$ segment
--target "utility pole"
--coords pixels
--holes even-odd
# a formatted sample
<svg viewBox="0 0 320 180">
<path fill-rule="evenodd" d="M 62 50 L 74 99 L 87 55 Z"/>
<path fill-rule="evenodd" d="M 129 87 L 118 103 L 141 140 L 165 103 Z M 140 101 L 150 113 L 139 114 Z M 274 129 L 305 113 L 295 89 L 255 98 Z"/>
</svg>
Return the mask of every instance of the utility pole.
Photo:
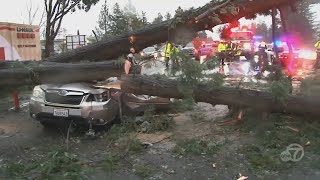
<svg viewBox="0 0 320 180">
<path fill-rule="evenodd" d="M 278 49 L 276 41 L 276 25 L 277 27 L 276 22 L 276 8 L 273 8 L 272 11 L 272 38 L 274 46 L 274 50 L 276 59 L 278 61 L 279 58 L 278 53 Z"/>
<path fill-rule="evenodd" d="M 132 10 L 133 12 L 133 8 L 132 1 L 130 0 L 128 0 L 128 9 L 129 11 L 128 16 L 129 14 L 128 21 L 128 28 L 129 32 L 132 32 L 133 31 L 132 24 L 132 20 L 131 15 L 133 14 Z"/>
<path fill-rule="evenodd" d="M 289 59 L 288 57 L 289 63 L 287 65 L 288 75 L 289 73 L 288 78 L 291 84 L 291 92 L 290 92 L 292 95 L 292 88 L 293 90 L 292 84 L 293 68 L 294 64 L 293 49 L 289 34 L 288 29 L 287 23 L 287 19 L 289 15 L 289 9 L 285 7 L 280 7 L 282 8 L 279 8 L 282 25 L 283 31 L 284 32 L 286 37 L 286 41 L 289 51 Z"/>
</svg>

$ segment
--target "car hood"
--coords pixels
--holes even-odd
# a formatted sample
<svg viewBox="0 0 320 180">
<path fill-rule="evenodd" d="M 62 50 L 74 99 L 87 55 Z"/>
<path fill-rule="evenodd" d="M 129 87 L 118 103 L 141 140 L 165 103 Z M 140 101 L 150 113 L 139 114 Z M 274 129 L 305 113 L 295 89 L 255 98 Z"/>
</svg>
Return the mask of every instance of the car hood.
<svg viewBox="0 0 320 180">
<path fill-rule="evenodd" d="M 183 50 L 196 49 L 193 47 L 186 47 L 182 48 L 182 50 Z"/>
<path fill-rule="evenodd" d="M 64 84 L 60 85 L 54 84 L 44 84 L 39 86 L 45 91 L 48 90 L 64 90 L 73 91 L 82 92 L 86 94 L 100 94 L 104 92 L 106 90 L 101 89 L 97 89 L 90 85 L 85 83 L 73 83 L 69 84 Z"/>
</svg>

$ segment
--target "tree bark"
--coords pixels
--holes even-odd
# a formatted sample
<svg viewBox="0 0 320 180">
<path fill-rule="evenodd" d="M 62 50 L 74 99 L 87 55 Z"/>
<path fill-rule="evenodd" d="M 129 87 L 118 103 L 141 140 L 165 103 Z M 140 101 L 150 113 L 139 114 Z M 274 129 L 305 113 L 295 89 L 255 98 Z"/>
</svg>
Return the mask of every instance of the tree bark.
<svg viewBox="0 0 320 180">
<path fill-rule="evenodd" d="M 272 11 L 272 39 L 274 46 L 274 48 L 275 56 L 277 60 L 279 59 L 277 43 L 276 40 L 277 42 L 276 37 L 276 25 L 277 27 L 276 20 L 276 13 L 277 9 L 275 8 L 273 8 Z"/>
<path fill-rule="evenodd" d="M 320 107 L 320 97 L 289 96 L 284 106 L 274 101 L 271 93 L 246 89 L 240 89 L 228 87 L 224 87 L 212 89 L 207 85 L 203 84 L 199 84 L 193 88 L 193 98 L 198 102 L 206 102 L 212 104 L 220 104 L 234 106 L 244 108 L 251 108 L 259 110 L 263 112 L 271 112 L 292 114 L 312 116 L 320 116 L 319 105 Z M 125 76 L 121 77 L 121 87 L 122 91 L 139 95 L 146 95 L 157 96 L 167 98 L 176 98 L 181 99 L 184 97 L 183 93 L 179 92 L 178 86 L 178 82 L 175 80 L 160 77 L 144 76 Z"/>
<path fill-rule="evenodd" d="M 228 3 L 210 3 L 203 7 L 197 9 L 184 12 L 183 22 L 176 22 L 172 28 L 172 20 L 150 25 L 140 30 L 131 33 L 105 40 L 92 44 L 58 55 L 48 58 L 47 61 L 58 62 L 78 62 L 87 59 L 94 61 L 102 61 L 108 59 L 113 59 L 129 52 L 129 48 L 133 46 L 138 51 L 149 46 L 163 42 L 165 42 L 169 39 L 173 38 L 174 35 L 180 34 L 182 30 L 189 32 L 188 34 L 194 35 L 191 37 L 185 37 L 191 40 L 196 34 L 196 32 L 203 30 L 208 30 L 217 25 L 234 21 L 246 16 L 251 16 L 259 12 L 262 12 L 277 7 L 289 5 L 300 0 L 256 0 L 252 1 L 244 0 L 235 0 Z M 132 45 L 130 42 L 130 37 L 135 37 L 136 41 Z M 202 19 L 196 20 L 196 19 L 199 15 Z M 171 37 L 167 37 L 169 33 Z M 203 14 L 207 16 L 200 16 Z"/>
<path fill-rule="evenodd" d="M 104 80 L 110 77 L 119 77 L 123 71 L 123 64 L 117 64 L 116 61 L 106 61 L 108 62 L 86 63 L 46 63 L 30 62 L 17 65 L 14 65 L 14 63 L 9 64 L 0 66 L 0 75 L 1 79 L 0 84 L 0 89 L 15 86 L 32 85 L 48 83 L 60 83 L 83 82 L 89 82 L 95 80 Z M 13 67 L 9 67 L 13 65 Z"/>
</svg>

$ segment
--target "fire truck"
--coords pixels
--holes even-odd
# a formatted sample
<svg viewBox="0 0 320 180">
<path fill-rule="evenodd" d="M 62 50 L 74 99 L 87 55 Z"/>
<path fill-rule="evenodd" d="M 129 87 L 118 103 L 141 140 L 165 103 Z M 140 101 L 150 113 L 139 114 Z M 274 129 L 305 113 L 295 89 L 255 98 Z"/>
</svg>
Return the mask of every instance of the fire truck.
<svg viewBox="0 0 320 180">
<path fill-rule="evenodd" d="M 240 56 L 245 56 L 247 60 L 251 59 L 253 58 L 255 53 L 254 40 L 254 28 L 252 27 L 243 26 L 241 27 L 232 28 L 231 30 L 229 39 L 234 43 L 237 45 L 238 52 L 237 55 Z"/>
</svg>

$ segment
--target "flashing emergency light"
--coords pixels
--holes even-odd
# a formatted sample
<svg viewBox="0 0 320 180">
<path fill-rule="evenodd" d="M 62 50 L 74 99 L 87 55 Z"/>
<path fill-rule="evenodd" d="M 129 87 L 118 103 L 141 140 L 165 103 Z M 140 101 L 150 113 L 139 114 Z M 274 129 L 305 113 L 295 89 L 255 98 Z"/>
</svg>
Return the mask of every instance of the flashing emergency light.
<svg viewBox="0 0 320 180">
<path fill-rule="evenodd" d="M 260 35 L 256 35 L 252 37 L 255 39 L 260 39 L 264 38 Z"/>
<path fill-rule="evenodd" d="M 276 46 L 281 46 L 282 42 L 278 40 L 278 41 L 275 42 Z"/>
</svg>

